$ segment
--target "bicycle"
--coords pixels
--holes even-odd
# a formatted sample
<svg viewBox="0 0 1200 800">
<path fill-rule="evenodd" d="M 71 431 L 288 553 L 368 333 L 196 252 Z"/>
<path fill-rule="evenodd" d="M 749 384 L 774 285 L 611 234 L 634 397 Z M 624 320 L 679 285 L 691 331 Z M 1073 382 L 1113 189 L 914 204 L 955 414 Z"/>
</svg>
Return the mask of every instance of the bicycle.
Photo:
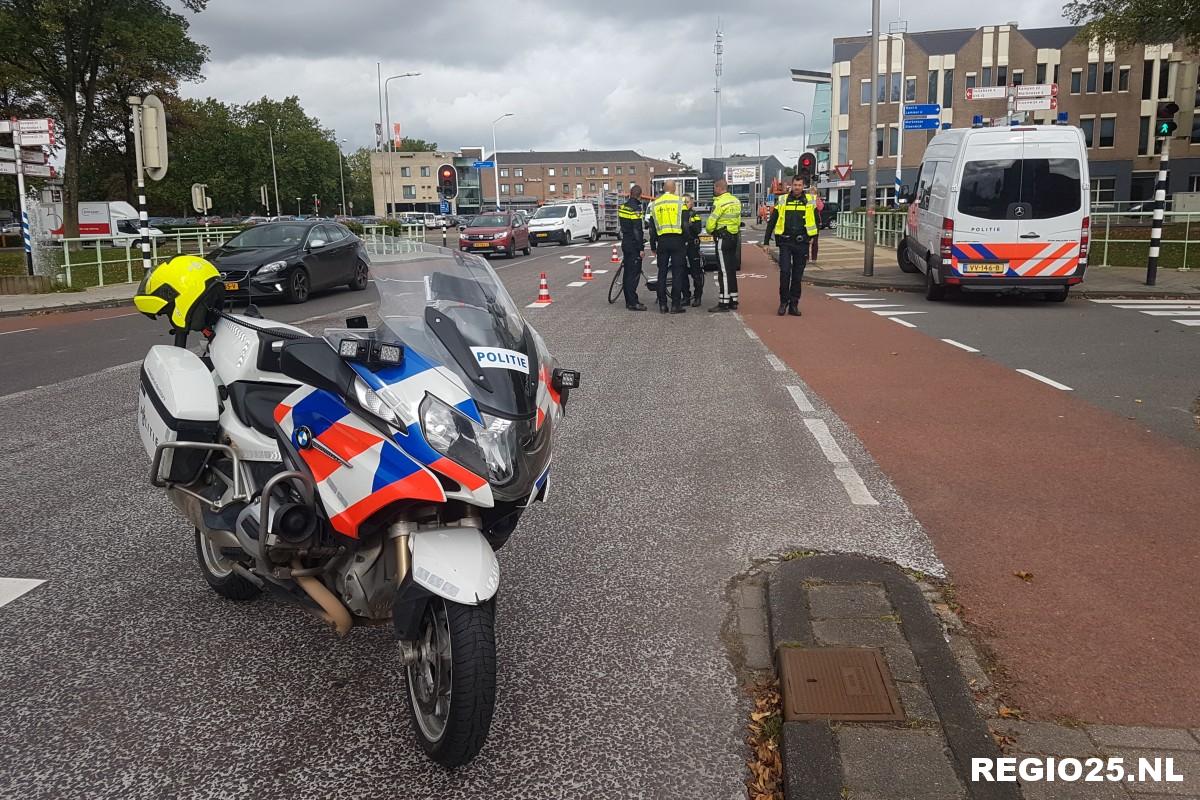
<svg viewBox="0 0 1200 800">
<path fill-rule="evenodd" d="M 611 282 L 608 294 L 608 300 L 609 304 L 613 304 L 623 293 L 622 277 L 623 265 L 621 263 L 615 271 Z"/>
</svg>

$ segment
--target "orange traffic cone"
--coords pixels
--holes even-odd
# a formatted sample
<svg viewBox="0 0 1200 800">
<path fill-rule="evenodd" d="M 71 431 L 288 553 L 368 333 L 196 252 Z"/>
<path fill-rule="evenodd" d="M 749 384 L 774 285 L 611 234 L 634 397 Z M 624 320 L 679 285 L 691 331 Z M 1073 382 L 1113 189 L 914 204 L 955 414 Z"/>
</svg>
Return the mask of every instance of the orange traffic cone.
<svg viewBox="0 0 1200 800">
<path fill-rule="evenodd" d="M 620 263 L 620 260 L 618 256 L 618 250 L 616 245 L 614 244 L 611 251 L 611 257 L 610 262 L 614 264 Z"/>
<path fill-rule="evenodd" d="M 593 280 L 593 274 L 590 262 L 590 257 L 585 256 L 584 265 L 584 269 L 581 280 L 585 281 L 589 281 Z"/>
<path fill-rule="evenodd" d="M 541 272 L 540 275 L 537 302 L 542 303 L 551 303 L 552 301 L 548 287 L 547 276 L 545 272 Z"/>
</svg>

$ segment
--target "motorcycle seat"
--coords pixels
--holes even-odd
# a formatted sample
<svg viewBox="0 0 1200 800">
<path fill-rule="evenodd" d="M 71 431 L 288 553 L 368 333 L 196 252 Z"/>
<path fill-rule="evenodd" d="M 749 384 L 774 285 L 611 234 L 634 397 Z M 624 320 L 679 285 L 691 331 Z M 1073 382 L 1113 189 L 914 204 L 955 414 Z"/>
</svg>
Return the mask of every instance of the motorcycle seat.
<svg viewBox="0 0 1200 800">
<path fill-rule="evenodd" d="M 244 381 L 236 381 L 227 386 L 232 409 L 239 420 L 244 424 L 268 436 L 273 436 L 275 432 L 274 410 L 286 397 L 297 389 L 297 385 Z"/>
</svg>

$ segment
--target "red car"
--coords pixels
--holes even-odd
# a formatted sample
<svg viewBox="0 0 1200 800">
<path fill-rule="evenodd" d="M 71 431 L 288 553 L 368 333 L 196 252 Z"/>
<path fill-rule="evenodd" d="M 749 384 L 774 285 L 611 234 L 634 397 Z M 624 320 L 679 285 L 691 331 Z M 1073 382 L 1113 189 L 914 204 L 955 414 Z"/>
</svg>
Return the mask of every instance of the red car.
<svg viewBox="0 0 1200 800">
<path fill-rule="evenodd" d="M 500 254 L 512 258 L 519 249 L 526 255 L 530 254 L 529 230 L 522 215 L 511 212 L 491 212 L 474 216 L 460 232 L 459 239 L 459 246 L 462 251 L 484 254 Z"/>
</svg>

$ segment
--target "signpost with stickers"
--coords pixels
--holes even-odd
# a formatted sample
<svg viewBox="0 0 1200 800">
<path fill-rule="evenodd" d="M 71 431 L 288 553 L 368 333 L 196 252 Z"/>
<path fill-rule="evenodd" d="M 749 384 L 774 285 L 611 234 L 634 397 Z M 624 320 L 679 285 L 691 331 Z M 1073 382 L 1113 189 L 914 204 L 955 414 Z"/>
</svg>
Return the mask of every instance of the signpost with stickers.
<svg viewBox="0 0 1200 800">
<path fill-rule="evenodd" d="M 12 134 L 12 147 L 0 147 L 0 174 L 14 174 L 17 179 L 22 239 L 26 259 L 27 275 L 34 276 L 32 246 L 24 176 L 49 177 L 54 176 L 54 168 L 47 163 L 47 157 L 41 146 L 53 146 L 55 142 L 54 120 L 48 118 L 28 119 L 13 119 L 0 121 L 0 134 Z"/>
</svg>

